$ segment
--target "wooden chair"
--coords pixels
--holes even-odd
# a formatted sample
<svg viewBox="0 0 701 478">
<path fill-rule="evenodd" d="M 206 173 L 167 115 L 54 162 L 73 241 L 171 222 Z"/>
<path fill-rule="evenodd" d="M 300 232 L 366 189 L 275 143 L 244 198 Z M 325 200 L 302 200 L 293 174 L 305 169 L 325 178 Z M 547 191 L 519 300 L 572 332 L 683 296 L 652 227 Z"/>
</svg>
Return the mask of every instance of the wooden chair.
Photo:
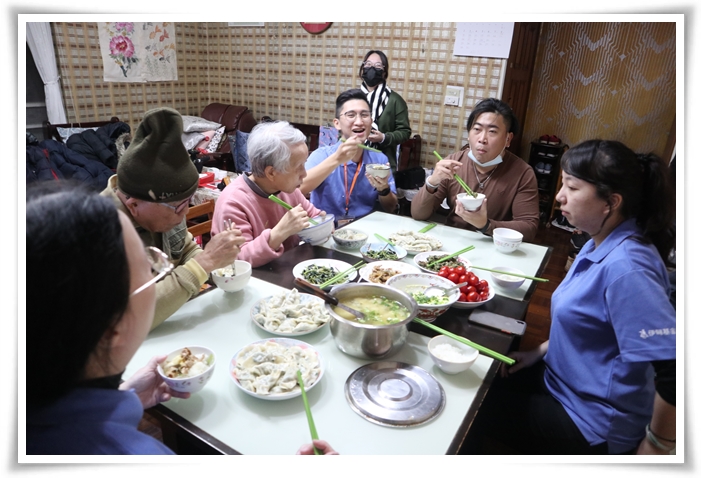
<svg viewBox="0 0 701 478">
<path fill-rule="evenodd" d="M 195 237 L 209 235 L 212 227 L 212 221 L 215 203 L 213 199 L 208 200 L 208 201 L 190 208 L 186 216 L 186 220 L 188 227 L 188 231 Z M 208 218 L 203 221 L 198 219 L 204 216 Z M 203 246 L 205 242 L 203 236 Z"/>
</svg>

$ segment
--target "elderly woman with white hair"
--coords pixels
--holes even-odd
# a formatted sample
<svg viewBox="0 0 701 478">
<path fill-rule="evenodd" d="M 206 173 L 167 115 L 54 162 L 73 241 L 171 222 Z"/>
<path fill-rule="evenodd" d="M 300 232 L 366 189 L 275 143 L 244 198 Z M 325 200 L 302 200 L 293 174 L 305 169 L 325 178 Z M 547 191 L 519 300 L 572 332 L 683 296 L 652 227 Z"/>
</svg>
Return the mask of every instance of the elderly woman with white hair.
<svg viewBox="0 0 701 478">
<path fill-rule="evenodd" d="M 305 163 L 309 154 L 304 134 L 283 120 L 258 124 L 252 131 L 248 140 L 247 149 L 252 172 L 242 174 L 224 189 L 216 203 L 213 220 L 212 235 L 225 230 L 230 219 L 246 240 L 237 259 L 250 262 L 252 267 L 262 266 L 282 255 L 284 251 L 295 247 L 300 243 L 299 232 L 306 227 L 308 219 L 323 213 L 307 200 L 299 189 L 306 174 Z M 267 198 L 272 194 L 294 207 L 289 211 Z"/>
</svg>

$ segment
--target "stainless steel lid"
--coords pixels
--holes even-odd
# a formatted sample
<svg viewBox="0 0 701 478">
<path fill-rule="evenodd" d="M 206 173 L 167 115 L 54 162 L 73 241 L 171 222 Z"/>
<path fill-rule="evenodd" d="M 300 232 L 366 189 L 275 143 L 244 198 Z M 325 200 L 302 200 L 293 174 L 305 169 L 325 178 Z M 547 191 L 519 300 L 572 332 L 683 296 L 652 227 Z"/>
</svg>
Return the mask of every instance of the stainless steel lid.
<svg viewBox="0 0 701 478">
<path fill-rule="evenodd" d="M 427 422 L 438 416 L 445 406 L 445 392 L 436 379 L 420 367 L 400 362 L 387 361 L 373 363 L 357 368 L 348 378 L 345 385 L 345 395 L 352 409 L 364 418 L 380 425 L 396 427 L 409 427 Z"/>
</svg>

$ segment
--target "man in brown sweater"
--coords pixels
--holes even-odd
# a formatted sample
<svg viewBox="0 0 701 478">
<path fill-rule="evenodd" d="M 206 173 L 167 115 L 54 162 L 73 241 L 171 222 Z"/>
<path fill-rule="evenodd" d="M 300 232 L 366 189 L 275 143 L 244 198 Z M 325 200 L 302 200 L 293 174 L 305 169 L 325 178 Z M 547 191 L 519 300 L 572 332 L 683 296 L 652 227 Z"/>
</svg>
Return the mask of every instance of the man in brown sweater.
<svg viewBox="0 0 701 478">
<path fill-rule="evenodd" d="M 446 225 L 468 229 L 491 235 L 494 229 L 500 227 L 513 229 L 522 233 L 524 242 L 532 242 L 536 235 L 539 219 L 537 180 L 533 170 L 525 161 L 506 150 L 518 128 L 518 123 L 510 107 L 502 101 L 490 98 L 477 103 L 467 121 L 469 149 L 455 153 L 436 163 L 433 174 L 426 179 L 425 184 L 411 202 L 411 214 L 414 219 L 427 220 L 446 198 L 451 211 L 446 220 Z M 484 194 L 485 198 L 480 208 L 474 211 L 467 211 L 455 197 L 464 191 L 453 175 L 457 173 L 474 192 Z"/>
</svg>

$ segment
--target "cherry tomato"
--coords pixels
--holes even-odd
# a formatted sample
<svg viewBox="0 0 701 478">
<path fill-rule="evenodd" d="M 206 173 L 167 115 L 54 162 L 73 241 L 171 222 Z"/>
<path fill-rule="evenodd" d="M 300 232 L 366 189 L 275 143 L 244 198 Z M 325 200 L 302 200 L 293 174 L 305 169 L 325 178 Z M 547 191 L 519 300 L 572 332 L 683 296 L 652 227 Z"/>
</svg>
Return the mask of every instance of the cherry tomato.
<svg viewBox="0 0 701 478">
<path fill-rule="evenodd" d="M 473 273 L 471 272 L 467 274 L 468 278 L 468 284 L 476 287 L 479 283 L 479 281 L 480 279 Z"/>
<path fill-rule="evenodd" d="M 466 270 L 464 266 L 457 266 L 454 268 L 454 272 L 462 276 L 463 275 L 465 275 L 467 271 Z"/>
<path fill-rule="evenodd" d="M 467 278 L 468 279 L 467 275 L 463 274 L 459 277 L 458 283 L 464 283 L 468 282 Z"/>
<path fill-rule="evenodd" d="M 459 295 L 458 301 L 462 302 L 466 302 L 467 300 L 467 296 L 466 294 L 461 292 L 460 297 Z"/>
<path fill-rule="evenodd" d="M 466 294 L 472 292 L 477 292 L 477 290 L 474 286 L 470 285 L 464 287 L 467 287 L 467 291 Z"/>
<path fill-rule="evenodd" d="M 446 278 L 455 284 L 458 284 L 459 282 L 459 275 L 454 272 L 451 272 Z"/>
<path fill-rule="evenodd" d="M 476 292 L 469 292 L 471 293 L 467 294 L 467 301 L 470 302 L 478 302 L 479 300 L 479 294 Z"/>
<path fill-rule="evenodd" d="M 441 277 L 447 278 L 450 273 L 448 270 L 438 270 L 440 271 L 436 274 Z"/>
<path fill-rule="evenodd" d="M 485 301 L 489 299 L 489 293 L 487 292 L 481 292 L 479 295 L 479 301 Z"/>
<path fill-rule="evenodd" d="M 489 287 L 488 282 L 485 280 L 480 280 L 477 286 L 476 287 L 479 292 L 481 292 Z"/>
<path fill-rule="evenodd" d="M 466 286 L 463 286 L 459 289 L 461 293 L 462 293 L 466 294 L 470 292 L 469 288 L 470 286 L 468 285 L 464 285 Z"/>
<path fill-rule="evenodd" d="M 449 273 L 451 272 L 450 269 L 452 269 L 448 266 L 443 266 L 439 268 L 439 273 L 441 272 L 445 272 Z"/>
</svg>

